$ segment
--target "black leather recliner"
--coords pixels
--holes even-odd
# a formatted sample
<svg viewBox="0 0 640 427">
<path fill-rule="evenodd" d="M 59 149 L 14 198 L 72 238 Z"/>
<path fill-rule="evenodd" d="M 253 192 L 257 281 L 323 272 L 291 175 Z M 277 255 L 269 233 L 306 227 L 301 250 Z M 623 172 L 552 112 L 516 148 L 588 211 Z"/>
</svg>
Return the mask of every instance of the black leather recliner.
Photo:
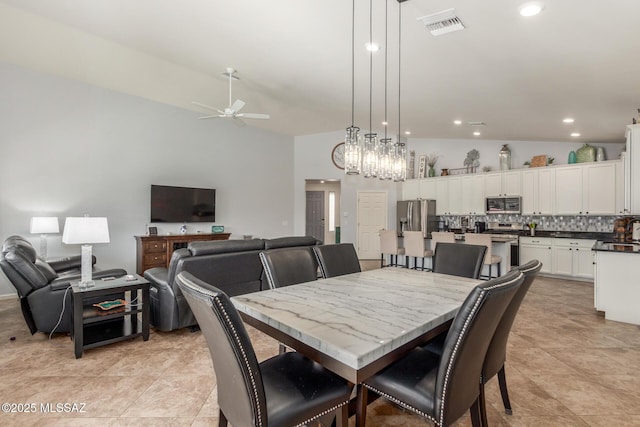
<svg viewBox="0 0 640 427">
<path fill-rule="evenodd" d="M 10 236 L 4 241 L 0 258 L 0 266 L 9 280 L 16 289 L 20 299 L 22 311 L 26 322 L 32 334 L 38 331 L 46 333 L 55 332 L 69 332 L 71 324 L 71 293 L 67 292 L 64 312 L 60 321 L 65 293 L 71 282 L 80 279 L 81 256 L 63 258 L 48 262 L 38 257 L 35 249 L 29 241 L 20 236 Z M 93 277 L 97 278 L 113 276 L 118 277 L 128 274 L 124 269 L 111 269 L 93 272 Z"/>
</svg>

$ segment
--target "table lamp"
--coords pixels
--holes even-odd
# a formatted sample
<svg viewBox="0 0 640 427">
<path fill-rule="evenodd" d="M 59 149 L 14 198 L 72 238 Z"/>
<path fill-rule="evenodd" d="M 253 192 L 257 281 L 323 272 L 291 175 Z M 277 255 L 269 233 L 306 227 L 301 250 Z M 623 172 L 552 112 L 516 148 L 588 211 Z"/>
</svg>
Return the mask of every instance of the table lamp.
<svg viewBox="0 0 640 427">
<path fill-rule="evenodd" d="M 62 242 L 66 244 L 82 244 L 81 259 L 81 276 L 80 287 L 87 287 L 93 285 L 92 276 L 92 248 L 91 244 L 98 243 L 110 243 L 107 219 L 106 217 L 86 217 L 67 217 L 63 231 Z"/>
<path fill-rule="evenodd" d="M 59 233 L 59 225 L 57 217 L 32 217 L 30 224 L 30 234 L 40 234 L 40 253 L 41 257 L 46 259 L 47 255 L 47 234 L 52 234 Z"/>
</svg>

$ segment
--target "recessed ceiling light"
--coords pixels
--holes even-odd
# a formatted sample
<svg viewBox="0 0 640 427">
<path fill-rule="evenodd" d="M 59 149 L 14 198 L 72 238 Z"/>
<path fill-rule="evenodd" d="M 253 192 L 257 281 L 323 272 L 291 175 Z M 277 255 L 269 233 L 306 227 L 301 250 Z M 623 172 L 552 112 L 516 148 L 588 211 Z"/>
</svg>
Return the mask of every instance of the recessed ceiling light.
<svg viewBox="0 0 640 427">
<path fill-rule="evenodd" d="M 563 118 L 563 123 L 565 123 L 569 124 L 574 123 L 575 120 L 572 118 L 565 118 L 564 120 Z"/>
<path fill-rule="evenodd" d="M 571 137 L 580 137 L 581 135 L 581 134 L 577 132 L 573 132 L 572 134 L 571 132 Z"/>
<path fill-rule="evenodd" d="M 472 133 L 474 134 L 472 135 L 476 136 L 480 136 L 481 133 L 478 131 L 476 131 Z"/>
<path fill-rule="evenodd" d="M 374 52 L 375 52 L 379 51 L 380 47 L 378 44 L 374 43 L 367 43 L 365 44 L 367 51 Z"/>
<path fill-rule="evenodd" d="M 407 135 L 411 135 L 411 131 L 408 131 L 408 130 L 404 132 L 406 136 Z"/>
<path fill-rule="evenodd" d="M 384 121 L 382 123 L 383 126 L 387 126 L 388 124 L 388 122 Z"/>
<path fill-rule="evenodd" d="M 462 124 L 462 120 L 454 120 L 453 124 L 454 123 L 456 125 L 460 125 Z"/>
<path fill-rule="evenodd" d="M 520 16 L 529 17 L 534 16 L 538 14 L 543 10 L 544 6 L 543 2 L 536 1 L 528 2 L 521 5 L 519 9 Z"/>
</svg>

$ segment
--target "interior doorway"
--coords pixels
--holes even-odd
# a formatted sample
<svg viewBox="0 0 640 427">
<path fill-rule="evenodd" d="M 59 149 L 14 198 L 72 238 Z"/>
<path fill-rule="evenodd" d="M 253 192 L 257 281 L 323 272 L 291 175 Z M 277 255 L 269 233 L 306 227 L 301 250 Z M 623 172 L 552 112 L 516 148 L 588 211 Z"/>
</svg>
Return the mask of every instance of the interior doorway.
<svg viewBox="0 0 640 427">
<path fill-rule="evenodd" d="M 379 234 L 380 230 L 387 228 L 388 213 L 388 196 L 387 192 L 373 191 L 369 192 L 363 191 L 358 193 L 357 208 L 358 227 L 357 225 L 357 251 L 360 259 L 379 259 L 380 255 L 380 239 Z"/>
<path fill-rule="evenodd" d="M 306 205 L 305 220 L 305 233 L 323 241 L 325 244 L 340 243 L 340 194 L 341 184 L 339 180 L 305 180 Z"/>
</svg>

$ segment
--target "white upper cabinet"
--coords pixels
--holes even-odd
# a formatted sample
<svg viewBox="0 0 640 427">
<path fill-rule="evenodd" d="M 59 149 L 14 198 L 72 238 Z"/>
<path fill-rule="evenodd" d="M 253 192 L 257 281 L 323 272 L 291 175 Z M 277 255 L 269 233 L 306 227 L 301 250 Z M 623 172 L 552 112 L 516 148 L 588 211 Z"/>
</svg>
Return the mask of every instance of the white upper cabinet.
<svg viewBox="0 0 640 427">
<path fill-rule="evenodd" d="M 480 174 L 481 175 L 469 175 L 463 176 L 461 180 L 462 184 L 462 214 L 467 215 L 483 215 L 485 212 L 485 199 L 484 192 L 485 184 L 484 175 Z"/>
<path fill-rule="evenodd" d="M 437 189 L 436 184 L 437 180 L 433 178 L 426 178 L 420 180 L 420 199 L 428 199 L 437 200 Z"/>
<path fill-rule="evenodd" d="M 627 132 L 626 151 L 624 159 L 624 206 L 626 214 L 640 214 L 640 124 L 627 126 Z"/>
<path fill-rule="evenodd" d="M 521 195 L 521 176 L 522 172 L 519 170 L 513 170 L 507 171 L 483 174 L 484 179 L 485 197 L 497 196 L 499 197 L 510 196 L 517 196 Z"/>
<path fill-rule="evenodd" d="M 607 162 L 597 162 L 574 166 L 556 167 L 556 193 L 555 202 L 556 206 L 555 213 L 559 215 L 615 215 L 619 206 L 619 199 L 617 195 L 617 180 L 619 173 L 620 161 L 611 161 Z"/>
<path fill-rule="evenodd" d="M 402 185 L 402 200 L 409 200 L 418 199 L 420 196 L 420 181 L 416 179 L 406 180 Z"/>
<path fill-rule="evenodd" d="M 555 168 L 540 168 L 533 168 L 527 169 L 522 172 L 522 214 L 529 215 L 550 215 L 554 213 L 555 185 Z"/>
<path fill-rule="evenodd" d="M 450 214 L 449 207 L 449 181 L 448 177 L 434 179 L 436 180 L 436 215 L 445 215 Z"/>
<path fill-rule="evenodd" d="M 599 162 L 591 164 L 585 165 L 583 172 L 583 213 L 591 215 L 607 215 L 616 213 L 616 179 L 617 175 L 616 170 L 616 164 L 620 162 Z"/>
<path fill-rule="evenodd" d="M 452 176 L 447 179 L 442 177 L 442 180 L 448 181 L 448 191 L 449 195 L 448 206 L 448 213 L 454 215 L 461 215 L 465 214 L 463 207 L 463 184 L 462 177 L 458 176 Z"/>
</svg>

